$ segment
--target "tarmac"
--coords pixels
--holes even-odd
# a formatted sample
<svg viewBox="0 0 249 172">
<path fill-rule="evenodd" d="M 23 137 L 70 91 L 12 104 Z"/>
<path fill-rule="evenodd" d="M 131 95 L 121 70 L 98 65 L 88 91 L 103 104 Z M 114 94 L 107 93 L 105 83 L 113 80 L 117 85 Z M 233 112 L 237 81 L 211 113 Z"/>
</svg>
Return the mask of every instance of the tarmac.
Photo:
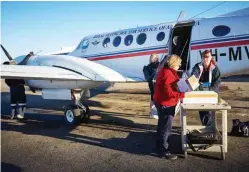
<svg viewBox="0 0 249 172">
<path fill-rule="evenodd" d="M 150 97 L 147 85 L 146 83 L 126 84 L 116 84 L 105 91 L 101 93 L 95 90 L 98 94 L 86 101 L 90 106 L 92 116 L 90 120 L 87 124 L 83 123 L 78 126 L 68 126 L 64 121 L 63 110 L 63 106 L 69 104 L 69 101 L 49 100 L 42 100 L 40 92 L 34 93 L 27 91 L 27 112 L 24 120 L 12 120 L 8 118 L 9 110 L 9 89 L 2 80 L 1 85 L 1 164 L 2 172 L 22 171 L 51 172 L 67 172 L 71 171 L 88 172 L 94 171 L 108 172 L 113 171 L 117 172 L 122 171 L 142 171 L 146 172 L 159 171 L 225 171 L 229 171 L 233 172 L 238 171 L 249 171 L 249 138 L 232 136 L 228 135 L 228 152 L 226 155 L 226 160 L 221 160 L 220 153 L 199 152 L 195 153 L 189 153 L 188 157 L 184 158 L 181 152 L 180 130 L 179 123 L 180 125 L 179 115 L 175 117 L 173 127 L 173 132 L 170 140 L 172 152 L 179 155 L 178 159 L 174 161 L 167 160 L 164 158 L 159 158 L 155 152 L 155 144 L 157 120 L 149 118 L 149 103 Z M 219 95 L 233 107 L 228 113 L 228 132 L 231 131 L 232 123 L 232 119 L 238 118 L 242 121 L 249 121 L 249 86 L 248 77 L 241 80 L 228 80 L 222 83 L 222 88 Z M 201 124 L 197 113 L 188 113 L 188 124 Z M 219 114 L 217 116 L 219 128 L 221 123 L 221 118 Z"/>
</svg>

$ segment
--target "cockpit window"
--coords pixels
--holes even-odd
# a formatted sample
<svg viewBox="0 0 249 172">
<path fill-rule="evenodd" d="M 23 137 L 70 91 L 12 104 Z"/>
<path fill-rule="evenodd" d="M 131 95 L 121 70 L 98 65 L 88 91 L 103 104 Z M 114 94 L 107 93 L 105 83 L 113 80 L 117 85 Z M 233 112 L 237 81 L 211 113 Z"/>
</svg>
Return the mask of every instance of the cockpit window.
<svg viewBox="0 0 249 172">
<path fill-rule="evenodd" d="M 83 40 L 82 43 L 82 49 L 87 49 L 89 45 L 89 40 L 85 39 L 87 40 Z"/>
<path fill-rule="evenodd" d="M 124 40 L 125 45 L 128 46 L 132 44 L 133 40 L 133 35 L 127 35 Z"/>
<path fill-rule="evenodd" d="M 161 32 L 157 34 L 157 41 L 161 41 L 164 40 L 165 36 L 165 33 L 163 32 Z"/>
<path fill-rule="evenodd" d="M 230 29 L 231 30 L 228 26 L 223 25 L 219 25 L 219 26 L 214 27 L 212 31 L 213 35 L 218 37 L 228 35 L 226 34 L 230 33 Z"/>
<path fill-rule="evenodd" d="M 104 48 L 107 48 L 109 46 L 110 42 L 110 38 L 108 37 L 104 39 L 103 44 L 102 44 Z"/>
<path fill-rule="evenodd" d="M 89 45 L 89 41 L 90 40 L 86 39 L 82 41 L 81 42 L 78 46 L 77 49 L 87 49 Z"/>
<path fill-rule="evenodd" d="M 120 45 L 121 41 L 121 37 L 119 36 L 115 37 L 115 38 L 113 42 L 113 46 L 115 47 L 118 47 Z"/>
<path fill-rule="evenodd" d="M 142 34 L 139 34 L 136 41 L 137 41 L 137 44 L 141 45 L 145 43 L 147 37 L 145 33 L 140 33 Z"/>
</svg>

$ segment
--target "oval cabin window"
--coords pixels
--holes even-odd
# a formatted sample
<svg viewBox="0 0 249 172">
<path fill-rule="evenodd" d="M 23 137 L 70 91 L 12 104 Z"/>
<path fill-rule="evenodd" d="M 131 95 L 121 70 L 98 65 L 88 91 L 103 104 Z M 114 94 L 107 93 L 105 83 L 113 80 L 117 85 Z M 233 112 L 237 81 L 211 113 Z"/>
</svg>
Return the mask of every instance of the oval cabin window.
<svg viewBox="0 0 249 172">
<path fill-rule="evenodd" d="M 106 48 L 108 47 L 110 42 L 110 38 L 108 37 L 104 39 L 103 43 L 103 47 Z"/>
<path fill-rule="evenodd" d="M 227 35 L 230 31 L 231 29 L 227 26 L 223 25 L 219 25 L 219 26 L 214 27 L 212 31 L 213 35 L 219 37 L 219 36 L 223 36 Z"/>
<path fill-rule="evenodd" d="M 164 40 L 165 36 L 165 33 L 163 32 L 161 32 L 157 34 L 157 41 L 161 41 Z"/>
<path fill-rule="evenodd" d="M 139 34 L 136 41 L 137 41 L 137 44 L 141 45 L 145 43 L 147 37 L 145 33 L 140 33 L 142 34 Z"/>
<path fill-rule="evenodd" d="M 118 36 L 114 39 L 113 43 L 114 47 L 118 47 L 120 45 L 121 41 L 121 37 L 119 36 Z"/>
<path fill-rule="evenodd" d="M 131 35 L 127 35 L 124 40 L 125 45 L 128 46 L 132 44 L 133 40 L 133 36 Z"/>
</svg>

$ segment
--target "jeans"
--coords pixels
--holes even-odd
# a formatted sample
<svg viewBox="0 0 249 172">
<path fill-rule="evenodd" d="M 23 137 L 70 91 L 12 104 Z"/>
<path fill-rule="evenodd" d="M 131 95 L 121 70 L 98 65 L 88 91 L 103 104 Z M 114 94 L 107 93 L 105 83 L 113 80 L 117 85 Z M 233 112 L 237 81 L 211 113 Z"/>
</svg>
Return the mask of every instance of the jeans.
<svg viewBox="0 0 249 172">
<path fill-rule="evenodd" d="M 158 113 L 158 117 L 159 117 L 158 121 L 157 130 L 157 138 L 156 143 L 157 149 L 159 152 L 160 153 L 165 153 L 169 152 L 169 144 L 168 142 L 170 134 L 171 136 L 172 125 L 174 117 L 175 111 L 175 106 L 169 107 L 163 106 L 156 103 L 155 103 Z"/>
</svg>

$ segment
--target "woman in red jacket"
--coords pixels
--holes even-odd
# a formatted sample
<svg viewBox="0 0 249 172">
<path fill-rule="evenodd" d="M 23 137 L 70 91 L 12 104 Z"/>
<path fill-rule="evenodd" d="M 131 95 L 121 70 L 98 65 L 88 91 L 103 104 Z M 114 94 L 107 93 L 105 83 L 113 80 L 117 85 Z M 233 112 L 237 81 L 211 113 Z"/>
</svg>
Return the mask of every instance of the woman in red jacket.
<svg viewBox="0 0 249 172">
<path fill-rule="evenodd" d="M 173 160 L 177 159 L 177 156 L 170 153 L 169 149 L 168 138 L 170 136 L 171 132 L 173 119 L 175 114 L 175 108 L 179 100 L 183 98 L 184 97 L 184 93 L 179 92 L 176 88 L 176 84 L 179 80 L 179 78 L 177 72 L 181 65 L 181 58 L 178 56 L 173 54 L 169 57 L 165 63 L 164 67 L 160 70 L 156 77 L 155 90 L 154 98 L 155 104 L 157 108 L 159 118 L 158 122 L 157 131 L 157 148 L 161 157 L 165 157 L 165 158 Z"/>
</svg>

